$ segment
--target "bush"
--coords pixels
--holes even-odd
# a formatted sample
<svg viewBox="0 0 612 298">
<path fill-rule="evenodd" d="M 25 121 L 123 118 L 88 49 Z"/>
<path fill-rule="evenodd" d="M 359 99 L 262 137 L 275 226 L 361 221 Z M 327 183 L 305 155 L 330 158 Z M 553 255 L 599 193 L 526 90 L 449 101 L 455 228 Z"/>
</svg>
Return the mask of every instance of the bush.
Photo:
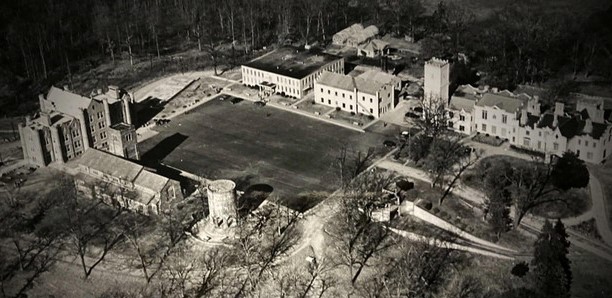
<svg viewBox="0 0 612 298">
<path fill-rule="evenodd" d="M 355 112 L 350 112 L 351 116 L 354 116 L 355 114 Z"/>
<path fill-rule="evenodd" d="M 441 218 L 445 219 L 449 216 L 448 215 L 445 211 L 440 211 L 439 215 L 440 215 Z"/>
<path fill-rule="evenodd" d="M 367 117 L 369 120 L 373 120 L 376 118 L 372 115 L 368 115 Z"/>
<path fill-rule="evenodd" d="M 336 107 L 336 111 L 340 111 L 342 109 L 340 107 Z"/>
<path fill-rule="evenodd" d="M 316 101 L 313 100 L 311 103 L 314 105 L 315 103 L 316 105 Z"/>
<path fill-rule="evenodd" d="M 511 269 L 511 273 L 516 276 L 521 277 L 525 276 L 529 271 L 529 267 L 527 263 L 523 261 L 517 264 Z"/>
<path fill-rule="evenodd" d="M 427 201 L 422 205 L 424 205 L 423 208 L 425 208 L 427 210 L 431 210 L 433 206 L 432 202 L 428 201 Z"/>
<path fill-rule="evenodd" d="M 439 213 L 440 211 L 438 207 L 433 207 L 432 212 L 435 214 Z"/>
</svg>

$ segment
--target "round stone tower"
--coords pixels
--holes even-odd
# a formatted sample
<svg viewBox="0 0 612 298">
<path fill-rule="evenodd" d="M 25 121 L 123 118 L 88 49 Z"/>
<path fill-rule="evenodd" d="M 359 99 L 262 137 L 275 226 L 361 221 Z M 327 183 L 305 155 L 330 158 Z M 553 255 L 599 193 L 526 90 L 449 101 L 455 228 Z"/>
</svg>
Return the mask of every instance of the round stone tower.
<svg viewBox="0 0 612 298">
<path fill-rule="evenodd" d="M 237 218 L 236 195 L 236 189 L 235 191 L 236 184 L 230 180 L 217 180 L 209 183 L 207 190 L 210 222 L 216 227 L 231 227 L 235 225 Z"/>
</svg>

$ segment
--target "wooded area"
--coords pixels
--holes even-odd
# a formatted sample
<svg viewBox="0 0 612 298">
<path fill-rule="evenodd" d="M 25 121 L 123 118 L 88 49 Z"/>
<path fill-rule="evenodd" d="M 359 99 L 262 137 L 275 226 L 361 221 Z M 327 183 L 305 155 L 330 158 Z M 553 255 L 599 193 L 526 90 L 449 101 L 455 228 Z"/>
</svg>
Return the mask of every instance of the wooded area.
<svg viewBox="0 0 612 298">
<path fill-rule="evenodd" d="M 423 58 L 434 56 L 457 59 L 460 52 L 469 58 L 468 69 L 476 69 L 485 74 L 484 83 L 504 88 L 521 83 L 540 83 L 563 74 L 586 77 L 596 75 L 611 79 L 612 35 L 606 22 L 612 13 L 612 8 L 585 18 L 570 10 L 549 9 L 544 0 L 501 1 L 498 11 L 485 18 L 477 18 L 474 12 L 455 2 L 440 2 L 433 12 L 427 10 L 423 0 L 306 0 L 290 1 L 268 0 L 165 0 L 49 1 L 25 0 L 21 1 L 3 1 L 0 5 L 0 74 L 2 87 L 10 86 L 0 94 L 0 103 L 12 102 L 12 110 L 41 90 L 76 73 L 85 71 L 106 62 L 125 61 L 133 63 L 136 58 L 154 61 L 165 56 L 196 49 L 216 65 L 220 59 L 231 57 L 234 63 L 238 57 L 265 46 L 290 43 L 299 44 L 318 42 L 324 46 L 334 33 L 355 22 L 378 25 L 382 34 L 391 33 L 398 36 L 410 35 L 423 42 Z M 467 76 L 458 78 L 461 84 L 474 79 Z"/>
</svg>

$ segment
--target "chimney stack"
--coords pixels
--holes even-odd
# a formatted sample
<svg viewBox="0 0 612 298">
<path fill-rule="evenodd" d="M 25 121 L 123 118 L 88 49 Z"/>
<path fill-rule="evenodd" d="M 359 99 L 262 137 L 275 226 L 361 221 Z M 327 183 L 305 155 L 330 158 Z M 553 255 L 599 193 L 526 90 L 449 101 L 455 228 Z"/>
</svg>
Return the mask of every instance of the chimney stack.
<svg viewBox="0 0 612 298">
<path fill-rule="evenodd" d="M 522 126 L 526 125 L 526 124 L 528 120 L 527 110 L 526 109 L 522 109 L 521 112 L 520 123 Z"/>
<path fill-rule="evenodd" d="M 552 123 L 553 128 L 556 128 L 558 125 L 558 115 L 556 113 L 552 116 L 554 117 L 553 120 L 553 125 Z"/>
<path fill-rule="evenodd" d="M 109 85 L 108 88 L 109 89 L 108 91 L 110 96 L 115 99 L 120 99 L 120 91 L 118 86 L 113 85 Z"/>
<path fill-rule="evenodd" d="M 560 102 L 555 102 L 555 106 L 554 113 L 555 116 L 563 116 L 564 114 L 564 103 Z"/>
<path fill-rule="evenodd" d="M 585 125 L 583 129 L 583 132 L 588 134 L 592 133 L 593 127 L 591 119 L 587 119 L 585 122 Z"/>
</svg>

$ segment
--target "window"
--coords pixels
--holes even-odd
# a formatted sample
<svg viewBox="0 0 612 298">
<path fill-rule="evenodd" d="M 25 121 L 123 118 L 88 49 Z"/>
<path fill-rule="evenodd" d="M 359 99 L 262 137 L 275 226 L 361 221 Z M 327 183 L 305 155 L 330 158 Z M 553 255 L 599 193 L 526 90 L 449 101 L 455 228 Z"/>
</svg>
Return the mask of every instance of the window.
<svg viewBox="0 0 612 298">
<path fill-rule="evenodd" d="M 487 112 L 488 111 L 484 110 L 482 112 L 482 119 L 485 119 L 486 121 L 487 117 Z"/>
<path fill-rule="evenodd" d="M 370 103 L 373 103 L 373 99 L 371 97 L 370 99 Z"/>
<path fill-rule="evenodd" d="M 559 150 L 559 144 L 557 143 L 553 143 L 553 149 L 555 150 Z"/>
<path fill-rule="evenodd" d="M 330 90 L 328 90 L 328 94 L 331 94 Z"/>
<path fill-rule="evenodd" d="M 351 111 L 353 110 L 353 106 L 351 104 L 349 107 Z"/>
<path fill-rule="evenodd" d="M 460 131 L 465 131 L 465 127 L 462 125 L 460 125 L 459 128 Z"/>
<path fill-rule="evenodd" d="M 90 123 L 94 121 L 94 119 L 93 115 L 89 115 L 89 119 Z"/>
<path fill-rule="evenodd" d="M 323 88 L 321 88 L 321 92 L 323 92 Z"/>
<path fill-rule="evenodd" d="M 582 140 L 578 139 L 578 144 L 581 145 L 581 141 Z"/>
<path fill-rule="evenodd" d="M 492 117 L 492 119 L 496 119 L 496 114 L 493 114 Z"/>
<path fill-rule="evenodd" d="M 507 115 L 502 115 L 502 123 L 506 124 L 507 122 Z"/>
<path fill-rule="evenodd" d="M 328 100 L 328 104 L 331 105 L 331 100 Z"/>
<path fill-rule="evenodd" d="M 107 136 L 106 132 L 104 132 L 100 133 L 101 140 L 102 139 L 106 139 L 107 137 Z"/>
<path fill-rule="evenodd" d="M 538 133 L 539 137 L 543 136 L 542 135 L 542 133 L 540 130 Z"/>
<path fill-rule="evenodd" d="M 593 153 L 591 152 L 587 152 L 587 159 L 592 159 L 593 157 Z"/>
<path fill-rule="evenodd" d="M 349 99 L 352 99 L 352 95 L 349 95 Z"/>
<path fill-rule="evenodd" d="M 96 136 L 92 136 L 92 140 L 94 143 L 98 141 L 97 140 Z"/>
<path fill-rule="evenodd" d="M 538 149 L 541 149 L 541 141 L 538 141 L 537 146 Z"/>
<path fill-rule="evenodd" d="M 321 102 L 324 103 L 324 99 L 322 98 L 321 97 Z"/>
<path fill-rule="evenodd" d="M 525 133 L 528 137 L 530 135 L 530 131 L 526 130 Z"/>
<path fill-rule="evenodd" d="M 465 121 L 465 116 L 464 115 L 460 115 L 459 118 L 460 121 Z"/>
<path fill-rule="evenodd" d="M 342 103 L 342 108 L 345 108 L 345 103 Z"/>
<path fill-rule="evenodd" d="M 373 113 L 373 109 L 371 107 L 370 109 L 370 113 Z"/>
<path fill-rule="evenodd" d="M 98 119 L 102 119 L 104 115 L 103 112 L 98 112 L 97 115 Z"/>
<path fill-rule="evenodd" d="M 588 146 L 589 144 L 589 142 L 587 141 L 585 141 L 585 146 Z"/>
<path fill-rule="evenodd" d="M 596 148 L 596 144 L 597 143 L 593 142 L 593 148 Z"/>
<path fill-rule="evenodd" d="M 106 123 L 103 121 L 98 123 L 98 127 L 101 129 L 105 127 Z"/>
<path fill-rule="evenodd" d="M 335 92 L 335 96 L 338 96 L 338 94 L 339 93 Z"/>
<path fill-rule="evenodd" d="M 486 132 L 487 128 L 486 130 L 486 124 L 482 124 L 482 131 Z"/>
<path fill-rule="evenodd" d="M 491 128 L 491 132 L 494 134 L 496 134 L 496 126 L 492 126 Z"/>
<path fill-rule="evenodd" d="M 74 144 L 76 148 L 79 148 L 81 145 L 81 143 L 78 139 Z"/>
<path fill-rule="evenodd" d="M 525 137 L 524 140 L 524 146 L 530 146 L 530 138 Z"/>
<path fill-rule="evenodd" d="M 342 97 L 345 98 L 345 93 L 342 93 Z"/>
</svg>

